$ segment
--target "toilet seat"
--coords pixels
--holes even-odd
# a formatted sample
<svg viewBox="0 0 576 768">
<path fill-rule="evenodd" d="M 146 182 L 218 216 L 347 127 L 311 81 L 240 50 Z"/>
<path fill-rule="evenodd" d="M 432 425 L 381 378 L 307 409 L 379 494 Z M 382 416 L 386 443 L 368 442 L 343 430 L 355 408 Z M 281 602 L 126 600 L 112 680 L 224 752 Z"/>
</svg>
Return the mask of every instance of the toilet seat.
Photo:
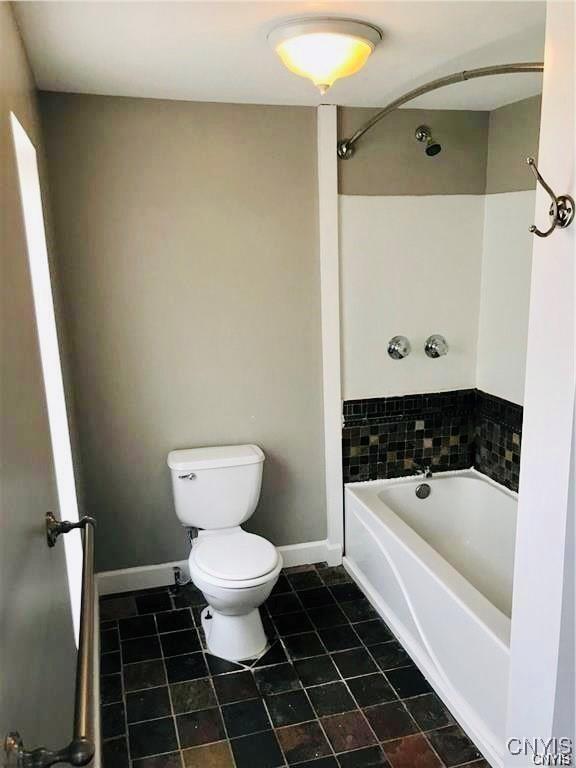
<svg viewBox="0 0 576 768">
<path fill-rule="evenodd" d="M 282 566 L 282 560 L 275 546 L 262 537 L 248 533 L 239 528 L 228 530 L 212 531 L 201 534 L 194 544 L 190 556 L 191 575 L 195 572 L 199 577 L 212 584 L 231 589 L 239 589 L 257 586 L 266 582 L 277 575 Z"/>
</svg>

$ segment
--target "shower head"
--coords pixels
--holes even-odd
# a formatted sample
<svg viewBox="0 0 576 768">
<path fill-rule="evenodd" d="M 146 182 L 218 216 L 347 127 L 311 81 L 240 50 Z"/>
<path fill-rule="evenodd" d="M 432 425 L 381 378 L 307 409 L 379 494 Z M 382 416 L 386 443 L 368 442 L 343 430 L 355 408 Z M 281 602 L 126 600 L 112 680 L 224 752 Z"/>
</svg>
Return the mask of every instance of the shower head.
<svg viewBox="0 0 576 768">
<path fill-rule="evenodd" d="M 425 150 L 426 156 L 432 157 L 440 153 L 442 149 L 441 145 L 437 142 L 430 138 L 427 143 Z"/>
<path fill-rule="evenodd" d="M 424 125 L 420 125 L 416 130 L 415 135 L 416 140 L 425 144 L 425 154 L 429 157 L 433 157 L 437 155 L 441 152 L 442 148 L 439 142 L 436 141 L 432 136 L 430 128 Z"/>
</svg>

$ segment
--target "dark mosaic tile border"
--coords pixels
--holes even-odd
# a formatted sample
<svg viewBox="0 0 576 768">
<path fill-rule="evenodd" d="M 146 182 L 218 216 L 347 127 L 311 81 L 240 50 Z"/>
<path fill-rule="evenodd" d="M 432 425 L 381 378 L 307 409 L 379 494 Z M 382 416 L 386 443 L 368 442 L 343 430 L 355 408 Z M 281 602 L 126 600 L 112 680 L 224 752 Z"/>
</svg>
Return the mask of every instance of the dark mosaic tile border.
<svg viewBox="0 0 576 768">
<path fill-rule="evenodd" d="M 409 656 L 342 567 L 331 568 L 319 565 L 285 570 L 261 612 L 271 647 L 258 659 L 246 664 L 229 664 L 206 652 L 200 619 L 204 596 L 192 586 L 181 588 L 177 595 L 165 588 L 101 598 L 101 680 L 103 768 L 335 768 L 457 768 L 489 768 L 485 760 L 436 695 Z"/>
<path fill-rule="evenodd" d="M 343 404 L 343 466 L 344 482 L 400 477 L 413 473 L 417 464 L 428 464 L 437 470 L 451 470 L 467 468 L 473 464 L 475 431 L 474 422 L 476 399 L 475 390 L 458 390 L 453 392 L 347 401 Z"/>
<path fill-rule="evenodd" d="M 425 415 L 451 414 L 455 415 L 465 412 L 472 412 L 476 406 L 476 389 L 466 389 L 447 392 L 410 395 L 398 397 L 391 397 L 344 401 L 343 408 L 344 421 L 348 425 L 370 423 L 375 420 L 413 417 L 418 418 Z"/>
<path fill-rule="evenodd" d="M 342 441 L 344 482 L 361 481 L 405 476 L 413 473 L 417 465 L 429 465 L 438 472 L 474 467 L 498 482 L 513 490 L 518 490 L 523 408 L 502 399 L 474 389 L 468 389 L 440 393 L 344 401 L 343 406 L 343 420 Z"/>
<path fill-rule="evenodd" d="M 512 490 L 518 491 L 519 483 L 523 412 L 522 407 L 478 390 L 477 397 L 477 409 L 475 429 L 475 446 L 474 467 L 492 479 Z"/>
</svg>

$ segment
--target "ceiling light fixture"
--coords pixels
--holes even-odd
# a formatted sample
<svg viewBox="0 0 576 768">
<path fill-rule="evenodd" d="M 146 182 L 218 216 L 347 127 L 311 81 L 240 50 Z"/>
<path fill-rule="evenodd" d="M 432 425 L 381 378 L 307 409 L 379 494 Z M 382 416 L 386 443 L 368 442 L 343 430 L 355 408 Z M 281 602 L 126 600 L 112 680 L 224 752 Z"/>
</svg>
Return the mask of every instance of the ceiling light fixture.
<svg viewBox="0 0 576 768">
<path fill-rule="evenodd" d="M 380 30 L 369 24 L 353 20 L 329 18 L 307 18 L 289 21 L 278 26 L 268 35 L 268 39 L 286 67 L 295 74 L 308 78 L 317 86 L 323 95 L 337 79 L 355 74 L 364 66 L 371 53 L 382 38 Z"/>
</svg>

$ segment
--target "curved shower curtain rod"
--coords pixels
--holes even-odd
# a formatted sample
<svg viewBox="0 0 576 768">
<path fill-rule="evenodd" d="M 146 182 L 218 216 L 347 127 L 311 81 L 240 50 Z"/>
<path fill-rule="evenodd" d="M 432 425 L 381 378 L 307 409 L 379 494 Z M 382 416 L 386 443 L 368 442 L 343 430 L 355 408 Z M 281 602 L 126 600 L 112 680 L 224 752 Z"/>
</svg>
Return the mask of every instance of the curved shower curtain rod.
<svg viewBox="0 0 576 768">
<path fill-rule="evenodd" d="M 544 68 L 543 62 L 522 62 L 516 63 L 497 65 L 461 71 L 429 82 L 418 87 L 391 102 L 370 119 L 349 138 L 338 141 L 337 154 L 340 159 L 348 159 L 353 156 L 355 145 L 362 136 L 388 114 L 409 101 L 427 93 L 452 84 L 469 80 L 493 75 L 519 73 L 542 72 Z"/>
</svg>

